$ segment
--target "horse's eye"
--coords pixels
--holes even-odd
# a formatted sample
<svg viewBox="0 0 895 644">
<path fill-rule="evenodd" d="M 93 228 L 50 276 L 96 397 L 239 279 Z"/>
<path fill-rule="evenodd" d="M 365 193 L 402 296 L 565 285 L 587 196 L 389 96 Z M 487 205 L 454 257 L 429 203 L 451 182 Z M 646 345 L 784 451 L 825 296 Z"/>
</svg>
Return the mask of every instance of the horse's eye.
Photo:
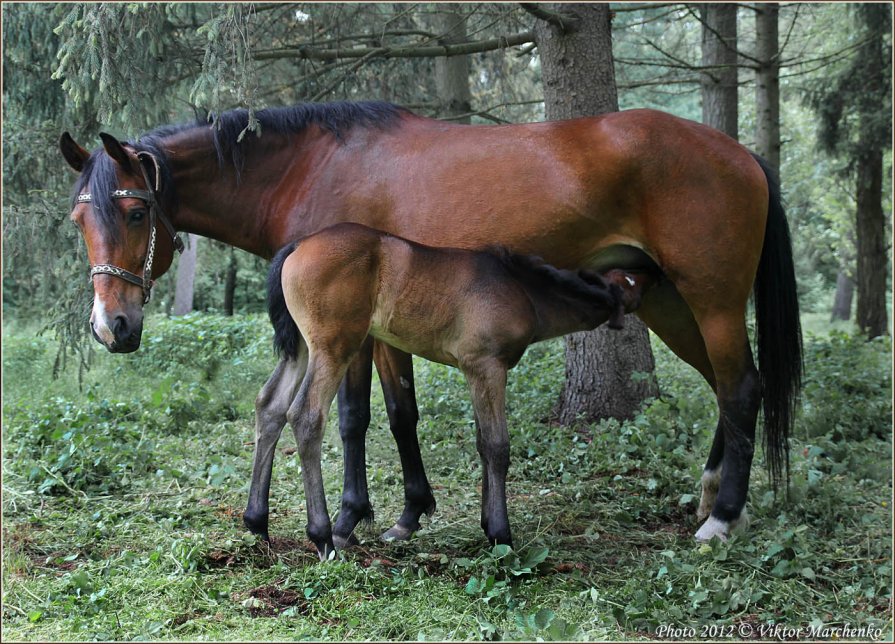
<svg viewBox="0 0 895 644">
<path fill-rule="evenodd" d="M 129 216 L 129 223 L 139 223 L 143 221 L 146 215 L 146 211 L 141 209 L 138 209 L 130 211 Z"/>
</svg>

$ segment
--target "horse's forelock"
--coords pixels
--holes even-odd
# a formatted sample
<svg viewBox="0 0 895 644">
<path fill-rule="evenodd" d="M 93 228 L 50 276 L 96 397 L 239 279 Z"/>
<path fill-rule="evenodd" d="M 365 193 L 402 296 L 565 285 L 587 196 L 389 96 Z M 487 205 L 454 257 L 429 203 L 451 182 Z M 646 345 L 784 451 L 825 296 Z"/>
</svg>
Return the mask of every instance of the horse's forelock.
<svg viewBox="0 0 895 644">
<path fill-rule="evenodd" d="M 85 191 L 90 193 L 92 197 L 90 204 L 93 209 L 97 223 L 115 244 L 121 239 L 118 225 L 119 211 L 112 194 L 119 186 L 117 163 L 107 154 L 103 148 L 99 147 L 90 154 L 75 185 L 72 196 L 72 209 L 77 205 L 77 197 Z M 176 194 L 167 157 L 162 149 L 160 139 L 155 136 L 146 136 L 135 142 L 127 144 L 138 152 L 150 152 L 158 161 L 158 168 L 161 175 L 161 192 L 158 196 L 166 213 L 170 213 L 176 206 Z"/>
<path fill-rule="evenodd" d="M 90 205 L 95 215 L 95 219 L 100 228 L 109 235 L 113 241 L 117 242 L 120 236 L 118 228 L 115 224 L 117 217 L 117 209 L 112 198 L 112 191 L 117 188 L 117 179 L 116 164 L 105 152 L 101 147 L 93 151 L 87 160 L 73 190 L 71 204 L 72 209 L 78 205 L 77 197 L 85 192 L 90 193 L 92 198 Z"/>
</svg>

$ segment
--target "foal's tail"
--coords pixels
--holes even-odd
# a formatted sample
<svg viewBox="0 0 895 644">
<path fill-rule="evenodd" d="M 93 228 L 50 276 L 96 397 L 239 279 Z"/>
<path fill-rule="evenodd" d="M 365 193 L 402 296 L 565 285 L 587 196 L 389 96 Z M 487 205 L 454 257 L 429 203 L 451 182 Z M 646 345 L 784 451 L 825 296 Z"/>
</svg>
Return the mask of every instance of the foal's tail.
<svg viewBox="0 0 895 644">
<path fill-rule="evenodd" d="M 788 439 L 799 397 L 802 372 L 802 337 L 790 233 L 781 199 L 779 180 L 774 172 L 762 158 L 753 155 L 767 177 L 769 193 L 768 215 L 763 248 L 754 285 L 754 301 L 756 321 L 755 336 L 764 412 L 764 448 L 772 482 L 776 489 L 783 478 L 788 482 L 789 473 L 789 448 Z"/>
<path fill-rule="evenodd" d="M 281 249 L 272 260 L 267 279 L 267 287 L 268 297 L 267 301 L 269 318 L 274 330 L 274 349 L 279 356 L 293 359 L 297 357 L 300 345 L 300 335 L 298 327 L 287 309 L 282 283 L 282 274 L 283 266 L 287 258 L 297 247 L 298 243 L 290 243 Z"/>
</svg>

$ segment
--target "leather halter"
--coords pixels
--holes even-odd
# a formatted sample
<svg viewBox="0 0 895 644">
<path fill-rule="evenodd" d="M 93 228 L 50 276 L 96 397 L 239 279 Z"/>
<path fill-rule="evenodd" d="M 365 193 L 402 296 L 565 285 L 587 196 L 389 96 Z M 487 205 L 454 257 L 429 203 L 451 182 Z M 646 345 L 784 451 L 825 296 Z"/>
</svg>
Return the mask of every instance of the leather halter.
<svg viewBox="0 0 895 644">
<path fill-rule="evenodd" d="M 99 264 L 92 267 L 89 278 L 92 284 L 94 276 L 98 274 L 107 274 L 118 278 L 141 287 L 143 291 L 143 305 L 149 302 L 154 282 L 151 278 L 156 242 L 156 220 L 161 221 L 172 238 L 174 247 L 178 252 L 182 253 L 184 249 L 183 241 L 177 234 L 169 219 L 164 215 L 157 198 L 157 193 L 160 188 L 160 176 L 158 160 L 152 155 L 146 152 L 141 152 L 138 156 L 145 156 L 153 161 L 156 171 L 156 185 L 152 186 L 145 168 L 141 165 L 141 169 L 147 190 L 127 189 L 114 189 L 109 197 L 113 199 L 133 198 L 143 200 L 149 208 L 149 218 L 150 232 L 146 257 L 144 263 L 142 277 L 112 264 Z M 84 193 L 77 196 L 77 203 L 88 203 L 93 201 L 92 193 Z"/>
</svg>

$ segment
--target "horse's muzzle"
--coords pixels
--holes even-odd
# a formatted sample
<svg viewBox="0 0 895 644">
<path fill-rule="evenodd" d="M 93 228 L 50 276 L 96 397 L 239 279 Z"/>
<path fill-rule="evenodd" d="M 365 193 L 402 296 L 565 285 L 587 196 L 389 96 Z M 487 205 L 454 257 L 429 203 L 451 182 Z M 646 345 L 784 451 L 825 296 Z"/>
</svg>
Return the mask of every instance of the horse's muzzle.
<svg viewBox="0 0 895 644">
<path fill-rule="evenodd" d="M 92 320 L 90 324 L 92 335 L 99 343 L 106 347 L 109 352 L 114 353 L 128 353 L 136 351 L 139 347 L 141 343 L 142 331 L 142 319 L 135 324 L 130 323 L 125 316 L 117 316 L 113 322 L 111 330 L 114 338 L 110 344 L 104 341 L 97 332 Z"/>
</svg>

